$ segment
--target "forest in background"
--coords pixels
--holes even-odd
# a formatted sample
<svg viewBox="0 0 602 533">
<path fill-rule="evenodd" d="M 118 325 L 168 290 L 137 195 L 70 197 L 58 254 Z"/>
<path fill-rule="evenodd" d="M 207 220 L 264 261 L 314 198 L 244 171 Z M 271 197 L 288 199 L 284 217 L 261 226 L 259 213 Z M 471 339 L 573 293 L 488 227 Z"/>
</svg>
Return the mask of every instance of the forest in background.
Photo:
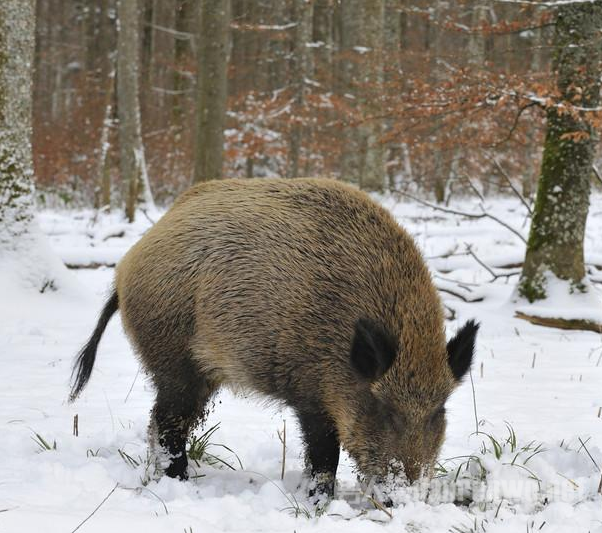
<svg viewBox="0 0 602 533">
<path fill-rule="evenodd" d="M 490 1 L 359 0 L 232 0 L 227 25 L 227 84 L 222 177 L 322 175 L 340 178 L 370 190 L 393 189 L 432 194 L 440 203 L 457 193 L 483 194 L 519 188 L 524 196 L 532 195 L 540 168 L 547 104 L 557 98 L 553 65 L 554 10 L 544 3 Z M 46 0 L 37 4 L 33 124 L 33 145 L 38 194 L 55 205 L 102 205 L 102 187 L 110 182 L 112 204 L 122 206 L 127 184 L 120 177 L 116 103 L 117 11 L 115 0 Z M 200 3 L 193 0 L 138 0 L 138 65 L 142 136 L 151 189 L 157 202 L 165 205 L 192 183 L 195 165 L 198 82 L 202 69 Z M 205 2 L 215 7 L 225 2 Z"/>
</svg>

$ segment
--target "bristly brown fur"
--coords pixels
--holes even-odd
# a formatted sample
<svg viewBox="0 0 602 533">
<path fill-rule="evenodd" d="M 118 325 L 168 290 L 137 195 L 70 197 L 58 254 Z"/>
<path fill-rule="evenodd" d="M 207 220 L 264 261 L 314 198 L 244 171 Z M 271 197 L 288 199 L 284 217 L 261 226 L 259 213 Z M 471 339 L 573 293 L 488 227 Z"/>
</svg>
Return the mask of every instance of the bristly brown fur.
<svg viewBox="0 0 602 533">
<path fill-rule="evenodd" d="M 222 385 L 245 388 L 284 402 L 298 411 L 306 441 L 313 474 L 335 473 L 340 440 L 365 475 L 382 474 L 390 461 L 402 461 L 410 479 L 433 463 L 444 435 L 443 403 L 458 382 L 448 366 L 442 307 L 427 268 L 413 240 L 382 207 L 352 187 L 327 179 L 253 179 L 213 181 L 200 184 L 181 195 L 166 215 L 140 239 L 117 267 L 116 286 L 125 329 L 157 387 L 158 397 L 153 414 L 160 444 L 176 456 L 182 452 L 182 436 L 201 415 L 209 397 Z M 376 360 L 386 365 L 379 378 L 362 379 L 351 363 L 350 352 L 356 328 L 361 324 L 376 324 L 356 331 L 367 338 L 356 342 L 363 350 L 396 349 L 397 353 Z M 185 458 L 170 474 L 185 477 Z M 331 492 L 332 479 L 324 490 Z"/>
</svg>

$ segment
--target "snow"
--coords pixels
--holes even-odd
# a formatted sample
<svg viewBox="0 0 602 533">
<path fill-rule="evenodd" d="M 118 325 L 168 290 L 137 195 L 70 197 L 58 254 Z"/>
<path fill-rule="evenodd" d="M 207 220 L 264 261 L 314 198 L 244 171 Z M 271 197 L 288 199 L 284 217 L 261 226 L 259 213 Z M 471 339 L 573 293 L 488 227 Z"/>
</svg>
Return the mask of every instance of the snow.
<svg viewBox="0 0 602 533">
<path fill-rule="evenodd" d="M 573 287 L 569 282 L 559 279 L 549 272 L 546 276 L 546 299 L 532 304 L 518 305 L 516 310 L 525 314 L 545 318 L 582 319 L 602 325 L 602 292 L 590 283 L 585 284 L 582 288 Z"/>
<path fill-rule="evenodd" d="M 413 233 L 440 285 L 479 297 L 469 303 L 443 291 L 443 301 L 457 316 L 448 325 L 448 336 L 468 318 L 476 318 L 481 324 L 473 372 L 476 413 L 469 379 L 449 399 L 447 437 L 441 453 L 441 470 L 428 487 L 401 488 L 395 493 L 396 506 L 387 512 L 373 509 L 359 493 L 352 464 L 344 453 L 338 475 L 338 496 L 321 515 L 310 505 L 300 484 L 302 477 L 302 444 L 291 411 L 225 391 L 218 396 L 205 428 L 221 423 L 210 439 L 209 451 L 236 468 L 192 464 L 191 473 L 201 475 L 184 483 L 157 475 L 147 457 L 146 428 L 154 392 L 142 374 L 116 317 L 108 325 L 89 386 L 75 405 L 66 404 L 72 358 L 91 332 L 113 277 L 113 267 L 75 268 L 59 277 L 60 290 L 43 292 L 16 285 L 6 264 L 1 275 L 0 331 L 2 371 L 0 375 L 0 457 L 0 531 L 71 532 L 100 505 L 78 531 L 85 533 L 113 531 L 146 532 L 296 531 L 301 532 L 409 531 L 414 532 L 493 531 L 602 532 L 602 499 L 598 494 L 602 456 L 602 428 L 600 386 L 602 379 L 602 336 L 591 332 L 551 330 L 514 318 L 513 293 L 525 246 L 519 237 L 490 219 L 470 220 L 388 197 L 380 200 Z M 118 214 L 95 216 L 93 211 L 68 212 L 44 211 L 37 220 L 58 257 L 75 267 L 115 263 L 151 224 L 143 215 L 131 226 Z M 601 196 L 593 198 L 586 239 L 586 259 L 594 276 L 602 274 L 598 240 L 602 230 Z M 525 236 L 529 230 L 523 206 L 513 199 L 488 199 L 484 207 Z M 582 302 L 560 294 L 561 284 L 550 285 L 566 312 L 581 313 Z M 280 480 L 282 446 L 277 434 L 287 420 L 286 476 Z M 495 274 L 510 273 L 496 279 L 466 252 L 466 244 Z M 475 209 L 467 199 L 451 204 L 461 212 Z M 72 436 L 73 415 L 78 414 L 79 436 Z M 589 310 L 593 291 L 582 304 Z M 36 438 L 42 436 L 50 451 Z"/>
</svg>

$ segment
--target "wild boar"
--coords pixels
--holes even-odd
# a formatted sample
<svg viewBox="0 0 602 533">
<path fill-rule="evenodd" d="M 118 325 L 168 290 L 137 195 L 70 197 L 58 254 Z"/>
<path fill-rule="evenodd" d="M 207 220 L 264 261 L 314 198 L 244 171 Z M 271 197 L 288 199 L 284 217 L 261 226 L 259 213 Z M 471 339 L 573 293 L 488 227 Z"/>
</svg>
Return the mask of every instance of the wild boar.
<svg viewBox="0 0 602 533">
<path fill-rule="evenodd" d="M 446 344 L 442 304 L 425 263 L 411 236 L 398 225 L 391 214 L 367 195 L 347 185 L 329 179 L 254 179 L 213 181 L 197 185 L 180 196 L 169 211 L 132 247 L 117 267 L 114 290 L 102 312 L 94 333 L 76 359 L 71 401 L 82 391 L 92 372 L 99 340 L 111 315 L 120 310 L 125 331 L 156 388 L 156 401 L 151 413 L 151 435 L 169 458 L 167 476 L 187 478 L 186 440 L 192 427 L 203 417 L 209 400 L 222 386 L 251 391 L 281 402 L 296 411 L 306 445 L 306 460 L 313 483 L 310 495 L 333 495 L 340 445 L 348 451 L 362 476 L 402 475 L 400 465 L 410 482 L 429 472 L 445 436 L 445 402 L 471 365 L 478 326 L 471 320 Z"/>
</svg>

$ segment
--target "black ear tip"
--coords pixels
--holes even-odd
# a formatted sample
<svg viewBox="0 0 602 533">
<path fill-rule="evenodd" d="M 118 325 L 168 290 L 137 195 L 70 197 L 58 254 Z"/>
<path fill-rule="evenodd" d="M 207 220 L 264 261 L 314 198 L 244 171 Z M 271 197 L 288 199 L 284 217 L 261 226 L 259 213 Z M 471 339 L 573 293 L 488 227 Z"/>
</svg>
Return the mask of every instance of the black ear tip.
<svg viewBox="0 0 602 533">
<path fill-rule="evenodd" d="M 452 372 L 457 380 L 461 380 L 463 376 L 467 373 L 471 366 L 473 357 L 476 337 L 480 324 L 472 319 L 466 322 L 457 332 L 453 338 L 447 343 L 448 361 Z"/>
<path fill-rule="evenodd" d="M 464 330 L 468 330 L 466 331 L 472 333 L 476 334 L 478 331 L 480 327 L 480 323 L 473 319 L 469 319 L 462 328 Z"/>
</svg>

